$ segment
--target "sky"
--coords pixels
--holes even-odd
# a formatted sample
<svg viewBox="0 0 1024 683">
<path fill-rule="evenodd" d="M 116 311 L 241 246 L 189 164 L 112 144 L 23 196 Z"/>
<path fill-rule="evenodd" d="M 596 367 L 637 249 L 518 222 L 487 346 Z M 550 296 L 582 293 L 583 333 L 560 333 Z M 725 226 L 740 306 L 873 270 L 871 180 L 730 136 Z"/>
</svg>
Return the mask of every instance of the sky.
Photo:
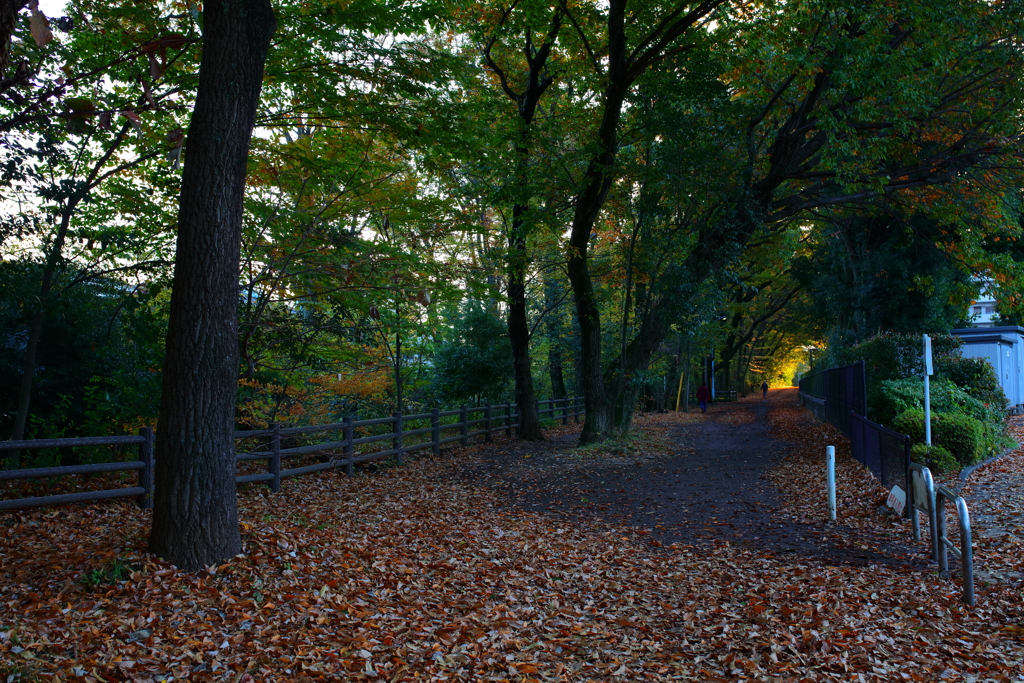
<svg viewBox="0 0 1024 683">
<path fill-rule="evenodd" d="M 56 17 L 63 16 L 65 13 L 64 9 L 67 4 L 66 0 L 39 0 L 39 8 L 42 13 L 48 17 Z"/>
</svg>

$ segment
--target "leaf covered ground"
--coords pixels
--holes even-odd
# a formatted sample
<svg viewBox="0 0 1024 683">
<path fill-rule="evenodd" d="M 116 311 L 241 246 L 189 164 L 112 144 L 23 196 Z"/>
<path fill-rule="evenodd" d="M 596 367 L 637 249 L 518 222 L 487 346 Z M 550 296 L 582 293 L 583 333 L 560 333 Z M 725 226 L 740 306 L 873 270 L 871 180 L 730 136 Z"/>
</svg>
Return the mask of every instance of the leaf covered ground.
<svg viewBox="0 0 1024 683">
<path fill-rule="evenodd" d="M 977 608 L 962 606 L 959 583 L 909 563 L 851 565 L 777 552 L 720 534 L 695 544 L 657 544 L 644 524 L 525 509 L 504 488 L 463 481 L 451 473 L 483 452 L 481 447 L 349 479 L 338 472 L 288 481 L 279 495 L 251 486 L 239 494 L 245 554 L 195 575 L 183 573 L 144 552 L 149 515 L 123 502 L 3 514 L 0 526 L 0 667 L 9 681 L 291 681 L 346 680 L 671 681 L 1021 681 L 1024 668 L 1024 606 L 1020 580 L 1009 576 L 979 586 Z M 777 448 L 770 475 L 784 503 L 781 514 L 811 524 L 822 525 L 821 453 L 826 442 L 839 443 L 832 431 L 792 405 L 792 392 L 774 393 L 768 416 L 776 442 L 751 443 L 751 449 Z M 909 525 L 877 514 L 885 493 L 840 450 L 840 522 L 866 544 L 909 535 Z M 707 415 L 658 415 L 639 423 L 640 438 L 572 456 L 588 469 L 609 461 L 685 457 L 673 429 L 698 429 L 716 416 L 715 408 Z M 978 543 L 978 566 L 1019 568 L 1020 487 L 991 494 L 1014 500 L 1017 512 L 1002 520 L 1006 533 Z M 1024 471 L 1024 455 L 1016 453 L 976 472 L 966 488 Z M 487 445 L 529 462 L 514 443 Z M 988 514 L 979 497 L 976 515 Z M 727 420 L 746 422 L 738 412 Z"/>
</svg>

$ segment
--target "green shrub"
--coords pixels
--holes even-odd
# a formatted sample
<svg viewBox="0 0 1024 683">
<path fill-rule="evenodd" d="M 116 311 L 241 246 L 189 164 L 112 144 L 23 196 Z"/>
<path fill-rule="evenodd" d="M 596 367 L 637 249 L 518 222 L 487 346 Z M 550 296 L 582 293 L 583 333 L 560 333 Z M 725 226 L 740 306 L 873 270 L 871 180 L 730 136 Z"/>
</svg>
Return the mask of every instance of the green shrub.
<svg viewBox="0 0 1024 683">
<path fill-rule="evenodd" d="M 932 471 L 936 473 L 940 473 L 952 471 L 959 469 L 959 464 L 956 458 L 944 447 L 936 445 L 929 446 L 923 443 L 913 444 L 911 451 L 911 461 L 927 466 Z"/>
<path fill-rule="evenodd" d="M 891 426 L 893 430 L 903 434 L 909 435 L 913 443 L 923 443 L 924 439 L 924 415 L 923 410 L 916 409 L 912 409 L 899 414 L 893 421 Z M 933 414 L 933 433 L 934 431 L 934 421 L 935 417 Z"/>
<path fill-rule="evenodd" d="M 934 368 L 937 377 L 947 379 L 987 406 L 999 410 L 1004 410 L 1006 403 L 1006 397 L 993 367 L 985 360 L 981 358 L 965 358 L 959 355 L 935 357 Z"/>
<path fill-rule="evenodd" d="M 933 413 L 931 417 L 932 439 L 934 444 L 940 445 L 949 450 L 962 466 L 968 466 L 974 464 L 985 450 L 985 425 L 980 421 L 970 416 L 957 413 Z M 915 443 L 924 442 L 924 412 L 917 410 L 910 410 L 898 415 L 893 424 L 895 430 L 910 436 Z"/>
<path fill-rule="evenodd" d="M 962 413 L 983 422 L 991 421 L 1002 424 L 1002 414 L 992 410 L 982 402 L 947 379 L 935 379 L 930 382 L 930 395 L 931 409 L 933 413 Z M 883 424 L 891 424 L 895 416 L 910 410 L 923 410 L 923 379 L 915 377 L 906 379 L 882 381 L 880 395 L 874 415 L 875 420 Z"/>
<path fill-rule="evenodd" d="M 982 422 L 967 415 L 951 413 L 939 413 L 934 423 L 937 437 L 937 443 L 947 448 L 964 467 L 976 463 L 982 454 L 985 440 L 985 428 Z"/>
</svg>

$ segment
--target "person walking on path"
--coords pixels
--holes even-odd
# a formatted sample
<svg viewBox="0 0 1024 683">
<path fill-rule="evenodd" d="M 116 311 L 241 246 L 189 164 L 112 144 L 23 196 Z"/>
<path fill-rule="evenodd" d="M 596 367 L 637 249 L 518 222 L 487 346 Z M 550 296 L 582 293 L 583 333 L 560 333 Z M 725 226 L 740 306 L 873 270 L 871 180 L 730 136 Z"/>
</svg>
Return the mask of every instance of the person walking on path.
<svg viewBox="0 0 1024 683">
<path fill-rule="evenodd" d="M 698 402 L 702 413 L 706 413 L 707 411 L 708 403 L 711 397 L 710 389 L 703 383 L 697 391 L 696 396 Z"/>
<path fill-rule="evenodd" d="M 766 380 L 764 380 L 761 385 L 761 387 L 763 394 L 763 398 L 767 400 L 767 397 L 769 386 Z"/>
</svg>

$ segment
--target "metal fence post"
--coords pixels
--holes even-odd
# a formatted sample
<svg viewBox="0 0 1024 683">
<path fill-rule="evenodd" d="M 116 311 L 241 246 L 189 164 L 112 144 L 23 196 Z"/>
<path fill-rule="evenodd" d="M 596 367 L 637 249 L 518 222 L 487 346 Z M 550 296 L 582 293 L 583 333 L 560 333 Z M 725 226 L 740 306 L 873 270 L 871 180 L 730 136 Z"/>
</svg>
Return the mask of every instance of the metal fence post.
<svg viewBox="0 0 1024 683">
<path fill-rule="evenodd" d="M 404 444 L 403 429 L 403 419 L 401 411 L 394 412 L 395 421 L 395 425 L 393 443 L 393 448 L 397 451 L 396 456 L 397 464 L 400 466 L 404 465 L 403 448 Z"/>
<path fill-rule="evenodd" d="M 468 446 L 468 408 L 466 404 L 462 404 L 460 408 L 460 433 L 462 437 L 460 440 L 460 445 L 464 446 Z"/>
<path fill-rule="evenodd" d="M 862 402 L 863 410 L 863 416 L 865 419 L 869 419 L 868 411 L 867 395 L 866 365 L 864 360 L 860 360 L 861 382 L 861 387 L 860 398 Z"/>
<path fill-rule="evenodd" d="M 353 463 L 354 453 L 353 440 L 354 436 L 352 423 L 353 421 L 351 416 L 346 416 L 344 420 L 344 442 L 343 451 L 345 459 L 345 474 L 351 478 L 354 474 L 354 461 Z"/>
<path fill-rule="evenodd" d="M 145 490 L 139 497 L 137 503 L 141 509 L 152 509 L 153 505 L 154 462 L 153 445 L 153 429 L 149 427 L 143 427 L 138 430 L 138 434 L 145 439 L 139 446 L 139 460 L 144 463 L 144 468 L 138 471 L 138 485 Z"/>
<path fill-rule="evenodd" d="M 491 405 L 489 402 L 485 404 L 485 425 L 486 429 L 485 436 L 485 442 L 488 443 L 492 442 L 492 414 Z"/>
<path fill-rule="evenodd" d="M 436 456 L 440 454 L 440 422 L 439 409 L 435 407 L 432 411 L 431 420 L 431 426 L 432 430 L 431 435 L 432 454 Z"/>
<path fill-rule="evenodd" d="M 887 481 L 884 452 L 883 449 L 883 434 L 881 430 L 877 430 L 878 442 L 879 466 L 880 480 L 883 487 L 887 486 Z"/>
<path fill-rule="evenodd" d="M 268 461 L 268 472 L 273 475 L 272 479 L 268 481 L 268 485 L 271 491 L 275 493 L 279 492 L 281 487 L 281 457 L 280 452 L 281 448 L 280 427 L 280 423 L 272 423 L 268 426 L 271 432 L 271 448 L 272 454 Z"/>
</svg>

